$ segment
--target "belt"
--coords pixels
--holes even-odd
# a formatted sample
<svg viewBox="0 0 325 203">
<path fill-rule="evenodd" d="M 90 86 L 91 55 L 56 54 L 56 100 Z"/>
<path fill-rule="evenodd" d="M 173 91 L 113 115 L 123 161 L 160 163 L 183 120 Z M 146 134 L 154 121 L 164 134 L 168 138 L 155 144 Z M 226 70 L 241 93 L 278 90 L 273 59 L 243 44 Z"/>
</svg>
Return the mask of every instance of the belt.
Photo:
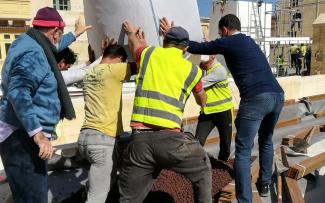
<svg viewBox="0 0 325 203">
<path fill-rule="evenodd" d="M 157 132 L 162 130 L 160 129 L 132 129 L 132 134 L 148 133 L 153 132 Z"/>
</svg>

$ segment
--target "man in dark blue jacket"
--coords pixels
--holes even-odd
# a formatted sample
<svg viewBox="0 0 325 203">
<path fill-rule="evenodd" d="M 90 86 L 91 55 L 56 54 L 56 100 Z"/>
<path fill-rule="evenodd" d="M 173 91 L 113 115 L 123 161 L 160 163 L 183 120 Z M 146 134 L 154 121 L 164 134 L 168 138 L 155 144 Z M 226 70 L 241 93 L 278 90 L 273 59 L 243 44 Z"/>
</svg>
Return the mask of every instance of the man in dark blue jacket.
<svg viewBox="0 0 325 203">
<path fill-rule="evenodd" d="M 273 157 L 273 145 L 272 141 L 273 131 L 284 103 L 284 94 L 282 89 L 273 75 L 271 69 L 265 56 L 253 39 L 240 32 L 241 28 L 240 20 L 234 14 L 228 14 L 221 18 L 219 22 L 219 35 L 222 37 L 213 41 L 200 43 L 198 42 L 190 41 L 188 51 L 193 54 L 213 55 L 218 54 L 224 55 L 228 67 L 240 92 L 241 98 L 239 109 L 235 123 L 237 131 L 236 140 L 235 165 L 235 171 L 236 191 L 238 202 L 252 202 L 252 196 L 250 170 L 250 163 L 251 151 L 254 141 L 255 135 L 258 134 L 260 170 L 258 182 L 258 188 L 261 196 L 267 196 L 269 191 L 269 185 L 271 181 Z M 164 33 L 170 26 L 167 19 L 163 18 L 160 23 L 161 31 Z"/>
</svg>

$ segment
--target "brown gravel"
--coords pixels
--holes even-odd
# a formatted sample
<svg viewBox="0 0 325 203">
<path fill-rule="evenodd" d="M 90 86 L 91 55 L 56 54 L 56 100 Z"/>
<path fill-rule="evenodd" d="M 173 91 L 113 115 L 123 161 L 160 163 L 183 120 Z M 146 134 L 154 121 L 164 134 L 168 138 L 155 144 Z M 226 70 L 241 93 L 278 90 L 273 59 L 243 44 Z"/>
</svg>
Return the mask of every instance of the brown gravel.
<svg viewBox="0 0 325 203">
<path fill-rule="evenodd" d="M 155 180 L 151 191 L 145 199 L 144 203 L 194 203 L 194 199 L 192 185 L 188 179 L 182 175 L 169 170 L 162 170 L 156 180 Z M 231 160 L 227 162 L 219 161 L 215 159 L 210 158 L 212 169 L 212 195 L 216 203 L 218 198 L 219 192 L 222 188 L 232 181 L 233 167 L 233 161 Z M 61 202 L 63 203 L 80 203 L 85 202 L 85 192 L 83 187 L 80 190 L 72 195 L 66 199 Z M 115 184 L 109 194 L 106 202 L 113 203 L 118 202 L 119 196 L 117 184 Z"/>
<path fill-rule="evenodd" d="M 194 199 L 192 185 L 188 179 L 182 175 L 168 170 L 163 170 L 155 181 L 153 185 L 152 189 L 147 198 L 145 203 L 153 202 L 157 202 L 163 198 L 167 198 L 160 202 L 171 203 L 194 203 Z M 218 194 L 222 188 L 232 181 L 232 177 L 233 169 L 232 162 L 227 163 L 210 158 L 212 169 L 212 194 L 216 202 Z M 152 198 L 151 195 L 156 195 L 160 198 Z"/>
<path fill-rule="evenodd" d="M 151 192 L 150 192 L 144 202 L 145 203 L 194 203 L 194 199 L 192 185 L 188 179 L 182 175 L 169 170 L 162 170 L 158 177 L 154 182 Z M 212 169 L 212 195 L 216 203 L 218 198 L 219 192 L 222 188 L 232 181 L 233 167 L 233 161 L 225 162 L 210 158 Z M 109 195 L 107 202 L 118 202 L 119 196 L 117 186 L 115 185 Z"/>
</svg>

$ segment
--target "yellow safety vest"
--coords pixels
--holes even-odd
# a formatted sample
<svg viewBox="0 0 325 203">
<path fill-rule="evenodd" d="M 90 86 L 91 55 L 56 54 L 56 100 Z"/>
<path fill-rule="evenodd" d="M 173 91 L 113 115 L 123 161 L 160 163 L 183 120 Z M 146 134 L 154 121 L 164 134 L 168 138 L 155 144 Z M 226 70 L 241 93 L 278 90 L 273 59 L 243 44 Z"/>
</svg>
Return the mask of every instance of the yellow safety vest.
<svg viewBox="0 0 325 203">
<path fill-rule="evenodd" d="M 136 84 L 137 84 L 131 121 L 136 122 L 140 122 L 166 128 L 180 128 L 185 104 L 193 88 L 200 80 L 202 76 L 202 71 L 190 62 L 183 58 L 183 54 L 181 50 L 175 48 L 147 47 L 141 54 L 140 66 L 139 73 L 136 78 Z"/>
<path fill-rule="evenodd" d="M 307 46 L 303 45 L 305 46 L 301 46 L 300 49 L 303 57 L 304 55 L 305 57 L 307 50 Z"/>
<path fill-rule="evenodd" d="M 222 81 L 221 81 L 205 89 L 207 96 L 207 100 L 206 105 L 203 109 L 204 114 L 209 114 L 221 112 L 231 109 L 233 106 L 232 98 L 230 89 L 229 88 L 229 84 L 227 79 Z M 220 67 L 221 65 L 220 63 L 216 63 L 213 68 L 209 69 L 206 74 L 209 74 L 216 68 Z"/>
<path fill-rule="evenodd" d="M 297 45 L 294 45 L 290 47 L 290 53 L 292 54 L 296 54 L 296 51 L 298 47 Z"/>
<path fill-rule="evenodd" d="M 279 66 L 284 64 L 284 59 L 282 58 L 277 58 L 277 63 Z"/>
</svg>

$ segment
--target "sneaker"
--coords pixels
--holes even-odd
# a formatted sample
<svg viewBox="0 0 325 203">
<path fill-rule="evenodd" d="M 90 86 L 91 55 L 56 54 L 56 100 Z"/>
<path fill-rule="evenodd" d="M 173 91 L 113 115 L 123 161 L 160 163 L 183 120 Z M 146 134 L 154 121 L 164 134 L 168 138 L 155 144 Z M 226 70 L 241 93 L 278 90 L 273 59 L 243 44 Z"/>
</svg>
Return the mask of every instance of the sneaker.
<svg viewBox="0 0 325 203">
<path fill-rule="evenodd" d="M 268 197 L 269 195 L 269 186 L 268 184 L 264 185 L 262 185 L 258 184 L 257 188 L 260 196 L 263 197 Z"/>
</svg>

